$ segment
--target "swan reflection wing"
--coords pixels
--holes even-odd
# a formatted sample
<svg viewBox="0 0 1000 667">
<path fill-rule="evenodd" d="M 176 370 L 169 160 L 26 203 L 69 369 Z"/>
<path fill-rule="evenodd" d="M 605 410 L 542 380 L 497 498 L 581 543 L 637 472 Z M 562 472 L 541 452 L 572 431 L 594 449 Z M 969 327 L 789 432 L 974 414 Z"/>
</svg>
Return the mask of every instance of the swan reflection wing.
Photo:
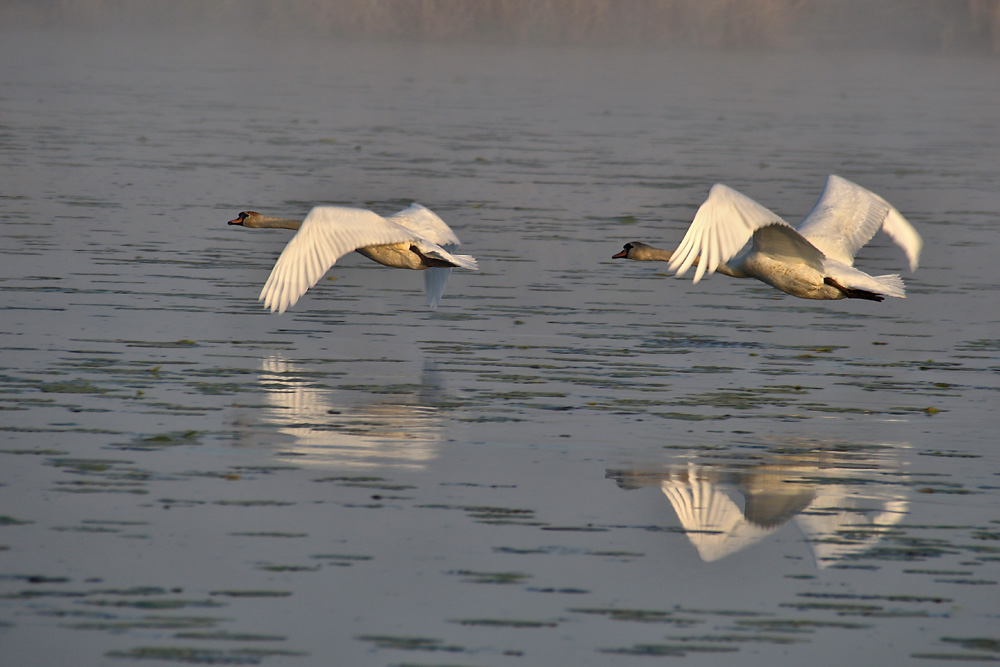
<svg viewBox="0 0 1000 667">
<path fill-rule="evenodd" d="M 732 258 L 746 243 L 756 230 L 773 225 L 789 226 L 779 216 L 750 198 L 724 184 L 714 184 L 708 197 L 698 210 L 691 225 L 668 266 L 679 275 L 683 275 L 698 259 L 698 264 L 693 282 L 698 283 L 705 273 L 714 273 L 719 264 Z"/>
<path fill-rule="evenodd" d="M 271 311 L 282 313 L 293 304 L 311 287 L 343 256 L 359 248 L 412 241 L 419 238 L 415 233 L 388 220 L 371 211 L 343 207 L 321 206 L 312 209 L 295 235 L 284 248 L 259 296 Z"/>
<path fill-rule="evenodd" d="M 853 266 L 854 255 L 881 229 L 906 253 L 911 271 L 917 268 L 923 243 L 921 237 L 907 220 L 890 204 L 880 196 L 842 177 L 830 175 L 827 180 L 823 192 L 814 207 L 799 226 L 798 231 L 830 258 Z"/>
</svg>

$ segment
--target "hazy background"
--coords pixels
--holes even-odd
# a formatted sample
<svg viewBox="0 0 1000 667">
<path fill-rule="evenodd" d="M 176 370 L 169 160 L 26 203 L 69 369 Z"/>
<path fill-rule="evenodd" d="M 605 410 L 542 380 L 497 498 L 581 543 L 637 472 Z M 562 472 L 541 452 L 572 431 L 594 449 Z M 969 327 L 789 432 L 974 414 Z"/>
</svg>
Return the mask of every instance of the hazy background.
<svg viewBox="0 0 1000 667">
<path fill-rule="evenodd" d="M 172 2 L 104 0 L 8 0 L 0 5 L 0 21 L 106 27 L 111 24 L 246 30 L 256 33 L 309 33 L 321 35 L 517 42 L 619 44 L 671 46 L 783 48 L 814 47 L 929 50 L 935 52 L 1000 53 L 1000 0 L 713 0 L 475 0 L 220 0 L 213 2 L 178 0 Z"/>
</svg>

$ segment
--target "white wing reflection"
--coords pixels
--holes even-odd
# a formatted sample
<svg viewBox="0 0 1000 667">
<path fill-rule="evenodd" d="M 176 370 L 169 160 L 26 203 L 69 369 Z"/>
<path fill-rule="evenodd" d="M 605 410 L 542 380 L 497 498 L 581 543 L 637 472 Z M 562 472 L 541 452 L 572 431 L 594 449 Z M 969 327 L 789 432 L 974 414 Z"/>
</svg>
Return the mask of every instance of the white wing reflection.
<svg viewBox="0 0 1000 667">
<path fill-rule="evenodd" d="M 304 367 L 277 357 L 263 358 L 259 384 L 265 391 L 267 405 L 253 414 L 256 420 L 272 426 L 291 439 L 291 444 L 282 446 L 278 455 L 298 464 L 347 468 L 389 466 L 419 469 L 435 458 L 442 435 L 438 408 L 433 406 L 432 395 L 439 392 L 440 379 L 431 362 L 425 363 L 421 376 L 411 385 L 395 378 L 390 393 L 374 393 L 369 389 L 331 389 L 318 383 L 316 375 Z"/>
<path fill-rule="evenodd" d="M 801 531 L 810 547 L 817 566 L 821 568 L 866 552 L 908 512 L 907 489 L 894 448 L 887 447 L 876 452 L 866 451 L 863 460 L 820 448 L 771 456 L 759 465 L 684 462 L 654 469 L 608 470 L 606 477 L 615 479 L 622 488 L 630 489 L 658 485 L 673 507 L 688 538 L 704 562 L 716 561 L 746 548 L 773 533 L 789 521 Z"/>
</svg>

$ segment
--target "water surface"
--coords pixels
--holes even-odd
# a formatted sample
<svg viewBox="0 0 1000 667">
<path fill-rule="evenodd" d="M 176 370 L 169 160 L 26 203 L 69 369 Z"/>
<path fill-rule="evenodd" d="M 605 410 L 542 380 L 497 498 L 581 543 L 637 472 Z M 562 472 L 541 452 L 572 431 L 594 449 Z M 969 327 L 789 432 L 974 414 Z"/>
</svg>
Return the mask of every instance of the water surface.
<svg viewBox="0 0 1000 667">
<path fill-rule="evenodd" d="M 266 52 L 236 40 L 23 33 L 4 36 L 0 125 L 0 277 L 5 295 L 1 345 L 0 654 L 4 663 L 396 664 L 642 664 L 663 655 L 694 664 L 887 664 L 1000 659 L 996 597 L 1000 571 L 1000 467 L 996 451 L 1000 286 L 995 266 L 1000 73 L 993 60 L 926 56 L 722 53 L 486 47 L 315 41 L 279 43 Z M 858 181 L 892 201 L 925 236 L 925 252 L 904 301 L 799 301 L 758 283 L 714 276 L 696 285 L 666 276 L 665 266 L 609 260 L 626 240 L 676 245 L 712 183 L 726 181 L 795 223 L 809 210 L 829 172 Z M 348 256 L 286 315 L 269 315 L 255 299 L 289 232 L 226 227 L 240 209 L 296 217 L 318 202 L 365 206 L 387 215 L 414 200 L 431 207 L 452 225 L 483 271 L 454 273 L 438 311 L 424 309 L 421 277 Z M 881 235 L 859 254 L 858 267 L 878 274 L 904 270 L 903 254 Z"/>
</svg>

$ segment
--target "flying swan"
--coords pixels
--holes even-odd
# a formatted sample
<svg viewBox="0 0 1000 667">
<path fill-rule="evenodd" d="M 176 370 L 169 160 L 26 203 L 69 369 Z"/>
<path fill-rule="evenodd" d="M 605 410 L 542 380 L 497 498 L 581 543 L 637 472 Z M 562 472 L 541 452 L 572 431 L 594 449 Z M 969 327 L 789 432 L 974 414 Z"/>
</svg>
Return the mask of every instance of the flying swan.
<svg viewBox="0 0 1000 667">
<path fill-rule="evenodd" d="M 612 257 L 646 261 L 670 261 L 669 269 L 683 276 L 692 265 L 696 267 L 693 283 L 716 271 L 737 278 L 755 278 L 793 296 L 809 299 L 833 299 L 854 298 L 881 301 L 887 296 L 905 298 L 903 281 L 898 274 L 871 276 L 853 267 L 854 255 L 881 229 L 906 253 L 911 272 L 917 268 L 923 242 L 920 236 L 901 214 L 883 198 L 852 182 L 831 174 L 818 201 L 796 230 L 774 213 L 743 194 L 723 184 L 713 185 L 676 252 L 662 250 L 637 241 L 625 244 L 623 250 Z M 738 252 L 752 238 L 750 247 L 737 256 Z"/>
<path fill-rule="evenodd" d="M 285 247 L 258 297 L 271 312 L 284 313 L 342 257 L 353 250 L 374 261 L 389 267 L 419 270 L 425 270 L 425 288 L 428 306 L 435 308 L 439 302 L 452 267 L 478 270 L 478 263 L 472 256 L 452 254 L 461 243 L 448 225 L 429 209 L 415 203 L 406 209 L 387 217 L 383 217 L 369 210 L 331 206 L 315 206 L 303 220 L 268 217 L 252 211 L 245 211 L 227 224 L 256 228 L 284 228 L 298 231 Z"/>
</svg>

